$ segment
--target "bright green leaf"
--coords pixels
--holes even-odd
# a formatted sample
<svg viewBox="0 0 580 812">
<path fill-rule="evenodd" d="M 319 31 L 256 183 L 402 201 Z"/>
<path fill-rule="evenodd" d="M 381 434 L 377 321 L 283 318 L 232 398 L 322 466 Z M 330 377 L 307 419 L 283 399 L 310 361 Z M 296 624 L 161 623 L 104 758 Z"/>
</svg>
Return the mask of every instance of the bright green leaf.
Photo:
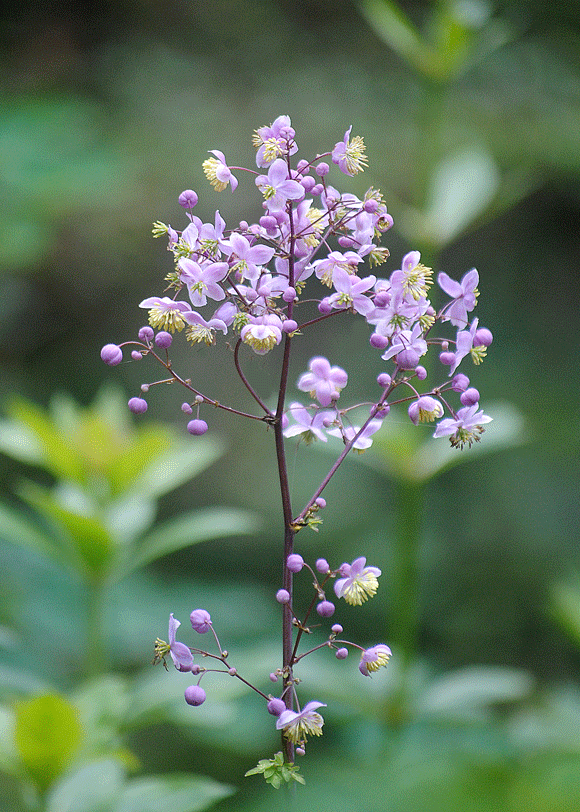
<svg viewBox="0 0 580 812">
<path fill-rule="evenodd" d="M 83 734 L 76 708 L 61 696 L 49 694 L 16 703 L 15 709 L 16 715 L 14 736 L 17 749 L 25 768 L 35 782 L 42 788 L 48 787 L 64 770 L 80 746 Z"/>
<path fill-rule="evenodd" d="M 177 812 L 198 812 L 208 808 L 218 801 L 233 794 L 233 788 L 207 778 L 188 775 L 171 774 L 170 776 L 148 777 L 136 779 L 130 782 L 121 793 L 120 797 L 111 812 Z"/>
<path fill-rule="evenodd" d="M 73 772 L 64 776 L 49 792 L 46 804 L 46 812 L 110 812 L 116 800 L 122 791 L 124 783 L 124 770 L 117 760 L 110 759 L 97 761 L 81 767 Z"/>
<path fill-rule="evenodd" d="M 205 541 L 230 535 L 244 535 L 258 531 L 259 523 L 255 515 L 244 511 L 226 508 L 209 508 L 194 511 L 180 516 L 176 519 L 163 524 L 153 530 L 136 544 L 134 551 L 128 551 L 127 559 L 117 577 L 121 577 L 163 556 L 180 549 Z"/>
</svg>

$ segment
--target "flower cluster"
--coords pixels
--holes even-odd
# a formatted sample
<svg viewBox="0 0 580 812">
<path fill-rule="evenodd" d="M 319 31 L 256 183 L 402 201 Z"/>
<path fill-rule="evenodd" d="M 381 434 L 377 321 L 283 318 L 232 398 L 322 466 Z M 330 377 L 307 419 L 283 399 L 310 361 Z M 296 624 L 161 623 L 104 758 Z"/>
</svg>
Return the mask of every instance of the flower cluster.
<svg viewBox="0 0 580 812">
<path fill-rule="evenodd" d="M 243 173 L 253 179 L 250 188 L 261 199 L 262 215 L 255 221 L 227 225 L 218 209 L 211 223 L 194 214 L 198 193 L 188 188 L 178 196 L 186 222 L 181 231 L 161 222 L 154 223 L 153 236 L 164 237 L 173 260 L 163 295 L 146 297 L 139 305 L 148 313 L 148 323 L 139 330 L 138 340 L 103 346 L 100 357 L 107 365 L 119 365 L 128 346 L 132 361 L 151 357 L 165 369 L 161 380 L 145 382 L 128 404 L 132 413 L 143 414 L 148 408 L 147 394 L 158 383 L 179 383 L 189 394 L 181 406 L 191 436 L 203 435 L 209 428 L 200 411 L 208 405 L 253 420 L 260 420 L 273 429 L 284 518 L 284 580 L 275 597 L 282 608 L 282 665 L 270 674 L 272 681 L 283 680 L 280 696 L 267 695 L 240 676 L 220 644 L 207 611 L 198 608 L 190 616 L 192 628 L 200 634 L 211 632 L 219 653 L 189 648 L 175 639 L 180 623 L 170 615 L 168 642 L 156 640 L 155 662 L 170 657 L 177 669 L 199 677 L 184 693 L 189 705 L 200 706 L 207 697 L 199 682 L 208 670 L 221 671 L 241 680 L 264 698 L 282 736 L 283 756 L 261 762 L 250 774 L 261 772 L 273 786 L 296 778 L 293 753 L 304 753 L 307 737 L 322 735 L 324 703 L 313 699 L 301 708 L 293 668 L 307 655 L 325 646 L 335 651 L 336 659 L 345 659 L 353 646 L 360 651 L 359 672 L 368 677 L 388 663 L 392 651 L 382 642 L 365 649 L 340 637 L 343 627 L 335 623 L 324 642 L 303 653 L 298 653 L 311 611 L 326 620 L 335 613 L 334 597 L 353 606 L 361 605 L 376 594 L 381 569 L 367 564 L 363 556 L 332 570 L 323 557 L 311 569 L 294 550 L 294 535 L 306 525 L 317 531 L 325 501 L 321 493 L 351 450 L 366 451 L 393 407 L 405 404 L 412 424 L 434 423 L 434 437 L 448 437 L 452 446 L 462 448 L 478 441 L 490 419 L 479 406 L 479 393 L 459 367 L 469 357 L 476 366 L 484 360 L 493 335 L 471 315 L 477 303 L 479 275 L 474 268 L 457 281 L 444 272 L 437 274 L 438 296 L 447 297 L 442 304 L 432 304 L 433 270 L 422 263 L 419 251 L 409 251 L 395 270 L 377 275 L 391 255 L 381 241 L 394 223 L 381 193 L 371 186 L 362 197 L 331 185 L 331 171 L 352 178 L 367 167 L 364 140 L 347 130 L 333 148 L 310 159 L 296 159 L 299 146 L 289 117 L 284 115 L 254 133 L 257 169 L 229 165 L 224 153 L 214 148 L 202 168 L 215 191 L 238 191 Z M 346 318 L 362 318 L 369 329 L 369 356 L 377 365 L 376 385 L 366 401 L 345 406 L 343 393 L 350 379 L 347 371 L 324 356 L 314 355 L 297 381 L 297 389 L 311 400 L 287 399 L 293 345 L 302 341 L 312 325 L 324 322 L 340 337 Z M 254 402 L 254 411 L 244 411 L 197 389 L 195 381 L 178 373 L 168 355 L 174 338 L 181 333 L 189 344 L 213 346 L 222 337 L 233 348 L 234 370 Z M 283 443 L 289 439 L 328 442 L 328 437 L 341 439 L 343 447 L 328 473 L 300 513 L 293 513 Z M 273 409 L 243 374 L 244 354 L 271 354 L 280 346 L 276 405 Z M 299 619 L 292 606 L 292 578 L 306 567 L 311 572 L 315 594 L 309 609 Z M 196 654 L 215 660 L 216 669 L 209 669 L 194 662 Z M 438 356 L 429 375 L 423 360 L 432 348 Z M 324 592 L 329 580 L 333 582 L 333 601 Z"/>
<path fill-rule="evenodd" d="M 229 229 L 218 210 L 212 223 L 204 222 L 192 212 L 199 196 L 192 190 L 183 191 L 179 199 L 189 222 L 181 232 L 162 223 L 155 223 L 154 236 L 166 235 L 175 266 L 166 279 L 171 295 L 146 297 L 139 305 L 148 311 L 149 325 L 141 330 L 131 357 L 137 359 L 170 346 L 173 334 L 184 331 L 188 342 L 214 344 L 217 334 L 234 334 L 256 354 L 267 354 L 284 340 L 300 335 L 311 323 L 349 313 L 362 316 L 371 329 L 370 344 L 392 368 L 378 373 L 383 390 L 375 399 L 363 425 L 346 424 L 335 405 L 347 381 L 347 373 L 324 358 L 313 358 L 297 386 L 317 401 L 317 407 L 307 407 L 294 400 L 286 411 L 292 422 L 285 435 L 325 440 L 327 434 L 340 437 L 360 451 L 368 447 L 393 403 L 410 401 L 409 416 L 414 423 L 444 418 L 435 428 L 434 437 L 449 436 L 452 445 L 462 448 L 478 440 L 489 418 L 479 408 L 467 376 L 455 374 L 465 356 L 480 364 L 492 340 L 491 332 L 469 318 L 477 302 L 478 271 L 471 269 L 459 282 L 440 272 L 436 282 L 449 299 L 437 312 L 428 297 L 433 271 L 422 264 L 419 252 L 411 251 L 402 258 L 401 267 L 382 278 L 361 270 L 366 259 L 371 267 L 384 264 L 390 253 L 379 241 L 394 223 L 380 192 L 370 187 L 363 197 L 340 192 L 327 181 L 331 166 L 323 159 L 327 157 L 347 176 L 355 175 L 367 166 L 363 138 L 350 136 L 350 128 L 330 152 L 290 165 L 298 147 L 289 116 L 281 116 L 269 126 L 255 131 L 256 163 L 266 174 L 227 165 L 224 154 L 214 149 L 203 170 L 216 190 L 239 187 L 232 169 L 251 173 L 262 197 L 263 215 L 253 225 L 244 221 Z M 421 361 L 433 344 L 439 348 L 439 359 L 446 377 L 422 395 L 414 385 L 427 377 Z M 206 423 L 199 420 L 199 403 L 216 403 L 188 386 L 196 395 L 197 420 L 187 426 L 191 434 L 202 434 Z M 102 349 L 102 360 L 111 365 L 121 362 L 123 345 L 108 344 Z M 457 329 L 454 337 L 441 338 L 434 335 L 435 323 L 447 322 Z M 455 410 L 443 395 L 450 390 L 460 393 L 463 408 Z M 143 413 L 148 403 L 141 395 L 128 402 L 132 412 Z M 392 392 L 402 384 L 406 395 L 395 402 Z M 152 384 L 145 384 L 144 395 Z"/>
<path fill-rule="evenodd" d="M 301 680 L 294 678 L 286 679 L 280 697 L 267 694 L 243 678 L 236 668 L 230 665 L 228 651 L 223 649 L 213 626 L 210 614 L 205 609 L 195 609 L 190 615 L 191 627 L 199 634 L 212 633 L 217 649 L 217 654 L 201 648 L 190 648 L 176 640 L 176 632 L 181 624 L 171 613 L 169 620 L 168 642 L 156 639 L 154 663 L 162 662 L 166 665 L 165 657 L 170 656 L 176 669 L 197 676 L 197 682 L 187 687 L 184 692 L 185 701 L 192 706 L 199 706 L 205 702 L 207 695 L 200 682 L 207 673 L 223 673 L 241 680 L 265 699 L 267 712 L 276 717 L 276 727 L 288 741 L 295 745 L 297 754 L 304 755 L 308 737 L 322 735 L 324 719 L 318 711 L 327 704 L 316 700 L 309 701 L 301 710 L 296 687 Z M 325 589 L 328 582 L 334 580 L 333 589 L 337 598 L 343 598 L 348 605 L 360 605 L 377 592 L 380 568 L 366 565 L 366 558 L 360 557 L 350 563 L 344 562 L 334 571 L 325 559 L 320 557 L 312 569 L 299 554 L 290 554 L 286 562 L 287 569 L 294 574 L 307 570 L 312 575 L 315 598 L 302 618 L 298 618 L 294 613 L 289 592 L 282 588 L 277 591 L 276 598 L 279 604 L 290 607 L 293 625 L 297 630 L 291 662 L 271 672 L 268 678 L 275 683 L 288 672 L 292 673 L 295 665 L 314 652 L 324 648 L 333 650 L 338 661 L 346 659 L 352 647 L 360 652 L 359 670 L 362 675 L 369 676 L 388 663 L 392 652 L 387 645 L 380 643 L 366 649 L 341 637 L 343 626 L 334 622 L 326 639 L 299 654 L 299 647 L 304 635 L 309 635 L 314 631 L 306 625 L 314 608 L 320 619 L 329 619 L 335 612 L 335 604 L 326 598 Z M 202 667 L 194 662 L 194 653 L 217 663 L 215 668 Z"/>
</svg>

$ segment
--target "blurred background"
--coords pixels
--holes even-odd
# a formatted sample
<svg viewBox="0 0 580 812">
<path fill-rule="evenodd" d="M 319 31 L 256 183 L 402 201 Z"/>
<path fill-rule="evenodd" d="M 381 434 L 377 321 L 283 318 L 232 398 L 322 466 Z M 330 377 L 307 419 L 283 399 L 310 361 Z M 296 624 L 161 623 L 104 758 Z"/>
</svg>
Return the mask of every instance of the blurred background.
<svg viewBox="0 0 580 812">
<path fill-rule="evenodd" d="M 158 371 L 139 363 L 108 369 L 98 359 L 102 344 L 132 339 L 144 320 L 138 301 L 161 293 L 171 257 L 150 232 L 155 219 L 182 229 L 185 221 L 176 197 L 188 187 L 200 194 L 196 214 L 210 222 L 217 206 L 228 223 L 259 216 L 256 199 L 211 189 L 200 167 L 209 149 L 222 149 L 231 164 L 253 166 L 252 130 L 289 114 L 303 157 L 331 149 L 349 126 L 365 139 L 370 166 L 363 176 L 336 181 L 339 188 L 361 194 L 371 185 L 381 188 L 396 224 L 383 240 L 391 252 L 386 276 L 409 249 L 455 279 L 477 266 L 481 293 L 476 316 L 495 335 L 487 360 L 470 375 L 494 421 L 479 448 L 435 458 L 428 428 L 410 433 L 402 412 L 368 454 L 348 461 L 325 494 L 329 505 L 320 534 L 299 534 L 300 551 L 310 559 L 325 555 L 334 566 L 363 554 L 384 573 L 376 600 L 340 620 L 356 640 L 394 643 L 390 669 L 361 684 L 356 665 L 319 657 L 307 693 L 327 703 L 325 737 L 310 744 L 295 807 L 346 810 L 362 802 L 368 810 L 580 810 L 580 626 L 578 352 L 580 235 L 580 3 L 503 0 L 316 0 L 122 1 L 118 3 L 8 2 L 1 13 L 0 178 L 0 371 L 2 386 L 0 450 L 2 604 L 0 799 L 6 812 L 128 812 L 132 809 L 274 809 L 288 798 L 243 773 L 279 746 L 271 719 L 262 719 L 259 702 L 216 677 L 202 709 L 184 706 L 182 676 L 149 667 L 155 636 L 164 637 L 169 611 L 185 620 L 192 608 L 207 607 L 240 672 L 258 675 L 276 667 L 280 524 L 271 436 L 215 414 L 204 440 L 186 435 L 179 390 L 158 388 L 149 398 L 149 412 L 137 422 L 124 405 Z M 323 333 L 296 354 L 296 378 L 314 351 L 349 370 L 351 399 L 364 394 L 380 371 L 364 325 L 354 325 L 339 338 Z M 174 365 L 218 400 L 234 399 L 228 350 L 175 348 Z M 301 446 L 288 452 L 296 505 L 302 506 L 330 464 L 327 452 Z M 272 358 L 247 361 L 250 378 L 270 397 Z"/>
</svg>

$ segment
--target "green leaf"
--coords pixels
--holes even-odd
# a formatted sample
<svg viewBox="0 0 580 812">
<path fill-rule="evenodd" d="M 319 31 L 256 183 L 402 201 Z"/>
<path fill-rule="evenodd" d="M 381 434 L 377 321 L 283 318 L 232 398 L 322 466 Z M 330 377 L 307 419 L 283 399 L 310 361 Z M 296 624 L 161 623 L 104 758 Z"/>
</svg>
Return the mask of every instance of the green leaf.
<svg viewBox="0 0 580 812">
<path fill-rule="evenodd" d="M 196 476 L 207 468 L 222 455 L 224 448 L 223 444 L 215 437 L 199 437 L 190 443 L 185 440 L 162 457 L 151 462 L 134 483 L 132 490 L 146 493 L 148 496 L 157 498 L 173 490 Z"/>
<path fill-rule="evenodd" d="M 430 72 L 431 55 L 427 44 L 408 18 L 395 2 L 388 0 L 363 0 L 358 4 L 362 14 L 378 36 L 413 68 L 423 74 Z"/>
<path fill-rule="evenodd" d="M 15 709 L 16 715 L 14 736 L 17 749 L 24 766 L 32 778 L 41 788 L 46 789 L 64 770 L 80 746 L 83 733 L 78 717 L 78 710 L 61 696 L 49 694 L 16 703 Z"/>
<path fill-rule="evenodd" d="M 52 788 L 48 795 L 46 805 L 46 812 L 110 812 L 116 800 L 122 792 L 125 778 L 124 771 L 118 761 L 111 759 L 105 759 L 86 765 L 66 775 Z"/>
<path fill-rule="evenodd" d="M 98 518 L 66 509 L 59 502 L 47 489 L 28 482 L 21 490 L 22 498 L 44 516 L 59 526 L 71 542 L 77 554 L 74 564 L 76 569 L 87 574 L 102 576 L 106 571 L 112 559 L 115 548 L 115 543 L 109 532 Z"/>
<path fill-rule="evenodd" d="M 29 428 L 13 420 L 0 420 L 0 451 L 13 459 L 32 465 L 42 466 L 45 459 L 44 448 L 37 435 Z"/>
<path fill-rule="evenodd" d="M 500 184 L 500 173 L 492 156 L 482 147 L 473 146 L 446 157 L 434 169 L 430 182 L 427 199 L 427 207 L 424 213 L 423 226 L 425 237 L 432 245 L 441 247 L 449 244 L 460 234 L 477 220 L 491 204 L 498 191 Z"/>
<path fill-rule="evenodd" d="M 10 403 L 7 411 L 11 418 L 36 436 L 42 448 L 43 459 L 42 465 L 56 477 L 81 482 L 85 481 L 85 473 L 82 463 L 67 437 L 55 426 L 46 412 L 32 402 L 18 397 Z"/>
<path fill-rule="evenodd" d="M 163 556 L 188 546 L 212 539 L 233 535 L 243 535 L 255 532 L 259 529 L 259 521 L 253 514 L 240 510 L 225 508 L 209 508 L 194 511 L 162 524 L 134 545 L 135 549 L 128 550 L 127 557 L 116 574 L 117 578 L 123 577 L 129 573 Z"/>
<path fill-rule="evenodd" d="M 575 581 L 559 582 L 552 585 L 550 589 L 550 598 L 549 609 L 552 617 L 575 644 L 580 647 L 580 578 L 576 577 Z"/>
<path fill-rule="evenodd" d="M 208 808 L 218 801 L 233 794 L 233 788 L 203 777 L 173 774 L 169 776 L 147 777 L 133 780 L 122 791 L 111 812 L 198 812 Z"/>
<path fill-rule="evenodd" d="M 54 560 L 60 563 L 71 565 L 73 557 L 65 544 L 42 531 L 31 521 L 20 514 L 0 504 L 0 537 L 18 546 L 32 550 L 40 555 Z"/>
</svg>

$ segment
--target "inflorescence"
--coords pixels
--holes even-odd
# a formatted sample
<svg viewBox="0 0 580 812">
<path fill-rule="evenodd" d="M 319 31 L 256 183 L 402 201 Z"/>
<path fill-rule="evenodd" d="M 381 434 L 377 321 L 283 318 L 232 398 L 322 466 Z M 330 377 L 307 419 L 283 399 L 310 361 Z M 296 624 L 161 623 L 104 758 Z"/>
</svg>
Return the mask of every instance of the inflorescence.
<svg viewBox="0 0 580 812">
<path fill-rule="evenodd" d="M 422 263 L 419 251 L 406 253 L 399 268 L 382 277 L 366 271 L 384 266 L 390 254 L 380 241 L 394 223 L 380 191 L 370 187 L 363 197 L 340 191 L 329 183 L 333 164 L 346 176 L 355 176 L 367 166 L 364 141 L 348 129 L 332 150 L 310 159 L 293 160 L 299 148 L 289 116 L 280 116 L 269 126 L 259 128 L 254 135 L 257 170 L 228 165 L 223 152 L 212 149 L 202 168 L 214 190 L 237 189 L 239 172 L 252 176 L 264 210 L 257 222 L 228 226 L 218 210 L 213 222 L 204 222 L 193 213 L 199 196 L 191 189 L 178 196 L 188 222 L 181 232 L 161 222 L 154 223 L 153 236 L 166 238 L 174 263 L 166 278 L 165 295 L 145 298 L 139 305 L 148 312 L 148 324 L 139 330 L 138 340 L 106 345 L 100 353 L 105 364 L 118 365 L 127 347 L 133 360 L 151 357 L 165 369 L 161 380 L 142 384 L 140 394 L 129 400 L 129 410 L 139 415 L 148 409 L 146 396 L 157 383 L 179 383 L 190 395 L 181 406 L 190 435 L 203 435 L 209 428 L 200 411 L 209 405 L 275 427 L 278 443 L 295 436 L 306 443 L 339 437 L 345 445 L 335 464 L 303 510 L 285 524 L 291 535 L 306 525 L 318 530 L 323 490 L 349 451 L 365 452 L 394 405 L 406 405 L 411 423 L 434 423 L 434 438 L 447 437 L 459 449 L 479 441 L 489 418 L 479 406 L 479 393 L 459 367 L 466 358 L 480 365 L 492 341 L 491 332 L 470 315 L 477 304 L 479 273 L 472 268 L 458 282 L 442 272 L 437 275 L 438 288 L 449 298 L 437 310 L 429 298 L 433 280 L 433 270 Z M 321 702 L 311 701 L 300 709 L 291 667 L 313 650 L 327 645 L 342 660 L 354 644 L 338 638 L 343 628 L 334 624 L 327 640 L 304 654 L 298 654 L 298 645 L 305 632 L 308 613 L 315 607 L 320 618 L 331 617 L 335 605 L 324 596 L 324 584 L 333 578 L 336 597 L 358 606 L 376 593 L 380 571 L 360 558 L 333 571 L 323 558 L 316 563 L 315 601 L 300 622 L 291 608 L 295 637 L 291 658 L 272 676 L 283 677 L 284 691 L 276 698 L 259 690 L 284 737 L 303 753 L 307 737 L 322 734 Z M 312 357 L 296 388 L 312 400 L 285 402 L 291 342 L 302 341 L 312 325 L 325 322 L 340 332 L 347 317 L 362 317 L 370 328 L 370 351 L 380 363 L 376 390 L 369 401 L 345 407 L 338 404 L 349 378 L 346 371 L 323 356 Z M 183 334 L 189 344 L 215 345 L 219 337 L 234 342 L 233 357 L 236 372 L 257 406 L 256 414 L 219 402 L 175 371 L 168 353 L 176 334 Z M 221 647 L 207 612 L 196 610 L 190 616 L 194 630 L 213 633 L 219 653 L 189 648 L 174 639 L 179 622 L 170 616 L 169 642 L 156 641 L 156 662 L 170 655 L 177 669 L 200 676 L 184 693 L 188 704 L 201 705 L 207 696 L 199 684 L 208 669 L 194 663 L 193 653 L 215 660 L 219 670 L 242 679 Z M 249 351 L 262 356 L 282 345 L 280 394 L 275 410 L 269 407 L 243 374 L 241 353 Z M 289 759 L 276 756 L 250 772 L 263 772 L 269 783 L 299 779 Z M 361 651 L 360 670 L 366 677 L 388 662 L 391 650 L 382 643 Z M 285 555 L 287 572 L 299 572 L 305 564 L 299 555 Z M 439 355 L 430 375 L 422 361 L 431 348 Z M 277 592 L 278 602 L 291 607 L 290 592 L 284 588 Z M 437 333 L 444 324 L 454 328 L 448 337 Z M 428 377 L 438 378 L 435 385 L 425 383 Z M 451 403 L 458 396 L 460 407 Z"/>
</svg>

